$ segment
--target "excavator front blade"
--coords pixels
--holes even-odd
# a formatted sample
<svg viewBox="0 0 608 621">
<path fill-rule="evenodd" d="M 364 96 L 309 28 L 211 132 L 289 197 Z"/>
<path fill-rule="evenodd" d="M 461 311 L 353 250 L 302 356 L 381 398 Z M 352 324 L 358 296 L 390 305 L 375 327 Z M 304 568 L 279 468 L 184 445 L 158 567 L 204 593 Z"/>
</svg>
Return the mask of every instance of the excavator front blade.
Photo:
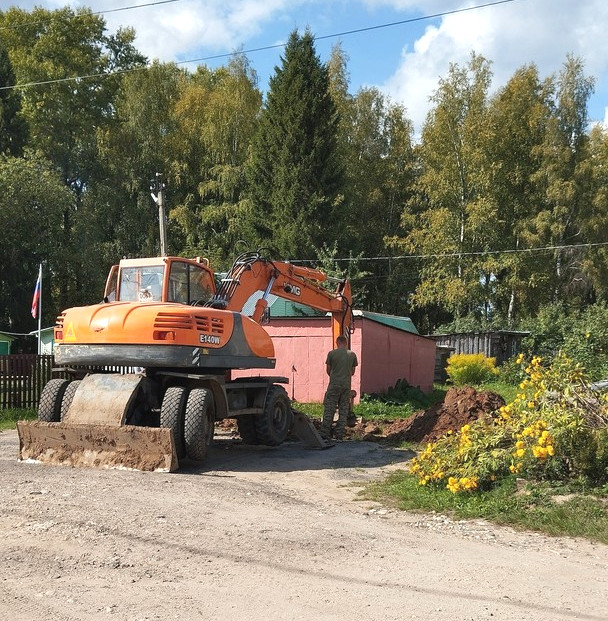
<svg viewBox="0 0 608 621">
<path fill-rule="evenodd" d="M 126 416 L 140 389 L 142 377 L 135 374 L 92 374 L 81 380 L 62 422 L 19 422 L 17 426 L 20 442 L 20 460 L 34 460 L 45 463 L 102 468 L 120 468 L 150 471 L 175 471 L 178 465 L 173 435 L 170 429 L 145 426 L 125 425 Z"/>
<path fill-rule="evenodd" d="M 48 464 L 57 464 L 78 467 L 117 468 L 151 471 L 171 472 L 177 470 L 178 464 L 172 432 L 167 428 L 158 428 L 127 425 L 115 426 L 92 424 L 51 423 L 36 421 L 18 421 L 17 426 L 20 443 L 19 454 L 20 461 L 31 460 Z"/>
</svg>

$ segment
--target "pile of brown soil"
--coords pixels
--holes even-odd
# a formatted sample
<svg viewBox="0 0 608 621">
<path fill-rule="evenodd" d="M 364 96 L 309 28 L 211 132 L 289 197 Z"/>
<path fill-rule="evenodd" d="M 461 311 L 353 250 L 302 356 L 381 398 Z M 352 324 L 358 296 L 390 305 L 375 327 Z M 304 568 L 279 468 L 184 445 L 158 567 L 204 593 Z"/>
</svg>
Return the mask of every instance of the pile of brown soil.
<svg viewBox="0 0 608 621">
<path fill-rule="evenodd" d="M 406 419 L 392 422 L 382 430 L 377 426 L 367 422 L 359 422 L 355 428 L 349 430 L 349 435 L 355 435 L 366 440 L 381 440 L 396 443 L 407 441 L 416 443 L 433 441 L 445 434 L 448 430 L 457 431 L 464 425 L 485 415 L 491 415 L 506 403 L 501 396 L 490 391 L 478 392 L 470 386 L 459 388 L 452 388 L 447 392 L 444 402 L 436 405 L 425 411 L 421 411 Z"/>
</svg>

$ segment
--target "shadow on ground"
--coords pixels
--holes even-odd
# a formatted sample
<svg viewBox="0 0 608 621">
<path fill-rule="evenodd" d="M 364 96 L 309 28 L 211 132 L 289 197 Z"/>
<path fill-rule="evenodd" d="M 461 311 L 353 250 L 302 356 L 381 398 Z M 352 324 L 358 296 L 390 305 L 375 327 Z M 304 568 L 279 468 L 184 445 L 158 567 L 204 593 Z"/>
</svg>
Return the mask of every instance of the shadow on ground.
<svg viewBox="0 0 608 621">
<path fill-rule="evenodd" d="M 383 446 L 373 442 L 355 441 L 346 441 L 326 449 L 310 449 L 300 442 L 286 442 L 276 447 L 245 445 L 241 440 L 217 433 L 206 462 L 201 464 L 183 463 L 179 472 L 186 474 L 229 472 L 291 472 L 315 470 L 350 470 L 360 468 L 381 467 L 402 464 L 404 468 L 407 462 L 415 455 L 414 451 Z"/>
</svg>

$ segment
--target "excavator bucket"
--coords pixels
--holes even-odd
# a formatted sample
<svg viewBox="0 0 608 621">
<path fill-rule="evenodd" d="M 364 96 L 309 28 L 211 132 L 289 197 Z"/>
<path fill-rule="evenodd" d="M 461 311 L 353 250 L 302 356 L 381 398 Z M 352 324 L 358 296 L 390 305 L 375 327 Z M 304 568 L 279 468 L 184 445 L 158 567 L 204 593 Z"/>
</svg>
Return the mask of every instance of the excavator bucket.
<svg viewBox="0 0 608 621">
<path fill-rule="evenodd" d="M 333 447 L 335 444 L 322 438 L 310 419 L 306 414 L 300 411 L 293 409 L 293 424 L 292 431 L 300 440 L 310 448 L 324 449 Z"/>
<path fill-rule="evenodd" d="M 62 422 L 20 421 L 17 425 L 20 443 L 19 456 L 21 460 L 31 460 L 44 463 L 103 468 L 119 468 L 168 472 L 177 470 L 178 464 L 172 430 L 165 428 L 125 425 L 126 415 L 137 394 L 142 378 L 137 375 L 95 374 L 86 377 L 80 382 Z"/>
</svg>

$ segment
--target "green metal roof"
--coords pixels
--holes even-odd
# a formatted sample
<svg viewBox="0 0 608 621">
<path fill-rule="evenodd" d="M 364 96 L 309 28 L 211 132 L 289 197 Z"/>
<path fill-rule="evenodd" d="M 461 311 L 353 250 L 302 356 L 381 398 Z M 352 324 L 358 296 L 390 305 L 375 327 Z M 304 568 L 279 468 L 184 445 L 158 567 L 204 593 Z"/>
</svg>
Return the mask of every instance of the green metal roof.
<svg viewBox="0 0 608 621">
<path fill-rule="evenodd" d="M 375 322 L 380 323 L 399 330 L 415 334 L 419 334 L 419 333 L 412 321 L 409 317 L 397 316 L 371 312 L 367 311 L 359 311 L 354 313 Z"/>
<path fill-rule="evenodd" d="M 273 317 L 305 317 L 324 316 L 327 314 L 323 311 L 319 311 L 308 306 L 281 298 L 277 298 L 269 304 L 270 310 L 270 315 Z"/>
<path fill-rule="evenodd" d="M 320 311 L 301 304 L 280 298 L 276 298 L 269 303 L 271 317 L 321 317 L 326 315 L 325 311 Z M 403 331 L 415 334 L 419 334 L 415 326 L 409 317 L 396 316 L 366 311 L 354 311 L 354 316 L 359 316 L 384 325 Z"/>
</svg>

